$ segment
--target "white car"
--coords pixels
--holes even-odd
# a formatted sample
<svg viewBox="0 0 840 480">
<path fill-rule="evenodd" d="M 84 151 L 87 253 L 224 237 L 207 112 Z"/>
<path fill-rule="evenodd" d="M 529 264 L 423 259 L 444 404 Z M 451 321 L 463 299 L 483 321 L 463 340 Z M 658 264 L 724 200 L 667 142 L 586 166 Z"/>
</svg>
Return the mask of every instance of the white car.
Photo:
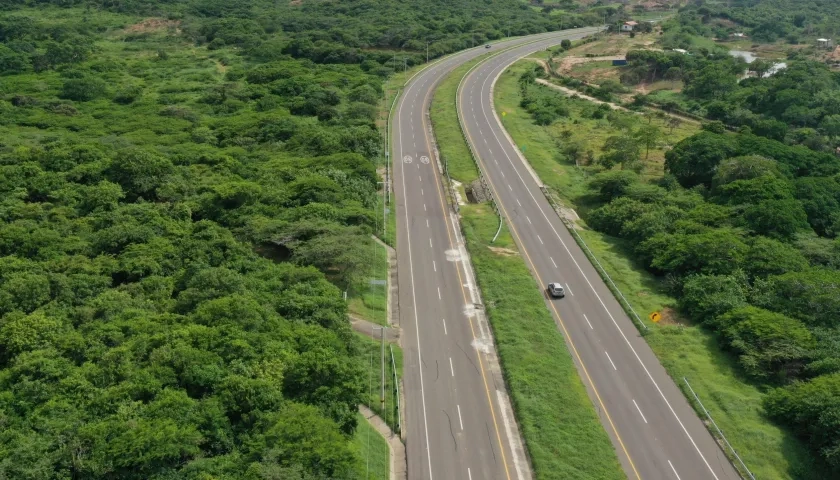
<svg viewBox="0 0 840 480">
<path fill-rule="evenodd" d="M 547 286 L 547 290 L 549 295 L 555 298 L 562 298 L 566 295 L 563 286 L 559 283 L 549 283 Z"/>
</svg>

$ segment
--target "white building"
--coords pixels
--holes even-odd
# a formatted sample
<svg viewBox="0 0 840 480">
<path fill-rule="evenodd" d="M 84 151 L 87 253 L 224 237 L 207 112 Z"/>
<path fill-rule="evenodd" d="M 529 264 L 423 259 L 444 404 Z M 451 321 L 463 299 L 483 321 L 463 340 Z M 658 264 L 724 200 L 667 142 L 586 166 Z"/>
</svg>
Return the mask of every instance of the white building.
<svg viewBox="0 0 840 480">
<path fill-rule="evenodd" d="M 621 29 L 624 32 L 629 32 L 633 31 L 635 26 L 639 24 L 638 23 L 634 21 L 627 21 L 622 24 Z"/>
</svg>

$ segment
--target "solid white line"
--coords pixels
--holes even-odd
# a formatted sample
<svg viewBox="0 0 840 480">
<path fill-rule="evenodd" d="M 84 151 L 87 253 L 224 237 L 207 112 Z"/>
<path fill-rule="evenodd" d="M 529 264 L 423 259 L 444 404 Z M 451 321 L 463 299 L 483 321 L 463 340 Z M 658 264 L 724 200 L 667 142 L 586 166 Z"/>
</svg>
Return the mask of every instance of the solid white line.
<svg viewBox="0 0 840 480">
<path fill-rule="evenodd" d="M 436 263 L 433 259 L 433 268 L 436 273 Z"/>
<path fill-rule="evenodd" d="M 557 268 L 557 265 L 554 260 L 553 257 L 549 257 L 551 261 L 555 268 Z"/>
<path fill-rule="evenodd" d="M 526 218 L 530 225 L 531 223 L 532 225 L 532 223 L 529 217 L 527 215 Z"/>
<path fill-rule="evenodd" d="M 590 322 L 589 321 L 586 315 L 585 314 L 583 315 L 588 324 L 589 324 L 590 328 L 594 330 L 594 328 Z"/>
<path fill-rule="evenodd" d="M 460 407 L 461 406 L 457 405 L 459 420 L 461 430 L 464 430 L 463 425 L 461 414 Z"/>
<path fill-rule="evenodd" d="M 444 330 L 444 334 L 447 335 L 448 335 L 446 326 L 445 319 L 442 319 L 443 326 Z"/>
<path fill-rule="evenodd" d="M 566 287 L 572 295 L 573 297 L 574 295 L 574 294 L 572 290 L 570 288 L 568 284 L 569 283 L 566 283 Z"/>
<path fill-rule="evenodd" d="M 410 229 L 406 230 L 408 238 L 408 250 L 413 306 L 415 322 L 415 326 L 417 329 L 417 338 L 416 338 L 421 395 L 421 401 L 423 413 L 423 420 L 426 452 L 429 474 L 429 479 L 432 480 L 433 475 L 431 454 L 429 442 L 424 384 L 422 368 L 423 363 L 422 359 L 417 308 L 415 285 L 410 234 Z M 406 188 L 404 167 L 400 167 L 402 183 L 404 195 L 407 190 Z M 400 107 L 397 114 L 398 132 L 400 131 L 399 125 L 404 102 L 400 102 Z M 403 158 L 403 153 L 402 144 L 400 140 L 401 136 L 397 135 L 400 145 L 398 158 Z M 408 210 L 406 207 L 405 212 L 405 217 L 406 225 L 410 225 Z"/>
<path fill-rule="evenodd" d="M 496 389 L 497 401 L 502 418 L 502 421 L 509 439 L 514 438 L 512 430 L 512 424 L 507 414 L 507 411 L 505 407 L 505 401 L 503 391 Z M 519 458 L 516 448 L 511 448 L 511 452 L 516 473 L 516 480 L 523 480 L 522 467 L 522 463 Z"/>
<path fill-rule="evenodd" d="M 677 472 L 670 460 L 668 460 L 668 462 L 677 479 L 677 480 L 681 480 L 680 477 Z"/>
<path fill-rule="evenodd" d="M 646 366 L 639 356 L 596 290 L 555 228 L 548 216 L 538 202 L 509 155 L 507 149 L 496 134 L 494 129 L 491 128 L 491 132 L 511 165 L 528 193 L 559 240 L 579 271 L 586 281 L 624 340 L 644 370 L 650 380 L 690 441 L 695 450 L 701 458 L 709 471 L 716 480 L 720 480 L 681 420 Z M 488 124 L 491 124 L 483 103 L 481 103 L 482 112 Z M 484 81 L 482 85 L 482 90 L 487 81 L 492 77 L 488 76 Z M 506 66 L 507 65 L 503 65 L 499 75 L 495 76 L 496 80 Z"/>
<path fill-rule="evenodd" d="M 451 374 L 452 377 L 454 377 L 454 368 L 453 363 L 451 357 L 449 359 Z"/>
<path fill-rule="evenodd" d="M 615 365 L 611 359 L 608 353 L 608 352 L 605 351 L 605 353 L 607 357 L 614 369 L 615 370 L 617 371 L 617 369 Z"/>
<path fill-rule="evenodd" d="M 539 235 L 537 235 L 537 237 L 540 242 L 540 243 L 544 245 L 544 243 Z"/>
<path fill-rule="evenodd" d="M 440 289 L 441 288 L 437 287 L 437 291 L 439 299 L 442 299 L 440 291 Z"/>
<path fill-rule="evenodd" d="M 636 399 L 632 399 L 633 402 L 640 414 L 646 424 L 648 423 L 641 410 L 635 400 Z"/>
</svg>

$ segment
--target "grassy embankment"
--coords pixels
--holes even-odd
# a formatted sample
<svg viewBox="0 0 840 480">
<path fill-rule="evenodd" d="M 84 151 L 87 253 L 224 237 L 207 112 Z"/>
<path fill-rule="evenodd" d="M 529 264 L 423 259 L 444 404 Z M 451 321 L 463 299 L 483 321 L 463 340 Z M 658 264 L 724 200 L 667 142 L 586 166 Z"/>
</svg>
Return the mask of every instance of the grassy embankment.
<svg viewBox="0 0 840 480">
<path fill-rule="evenodd" d="M 808 478 L 810 459 L 802 445 L 787 432 L 774 425 L 762 415 L 761 401 L 764 395 L 760 389 L 747 383 L 736 368 L 734 359 L 720 350 L 713 336 L 698 327 L 685 324 L 672 309 L 676 300 L 664 294 L 659 281 L 630 259 L 627 248 L 618 240 L 583 227 L 580 233 L 605 269 L 647 324 L 651 331 L 646 339 L 666 369 L 680 387 L 684 389 L 683 376 L 687 378 L 729 440 L 757 478 Z M 585 178 L 572 163 L 557 161 L 553 135 L 567 125 L 572 126 L 576 135 L 590 138 L 590 145 L 597 146 L 606 134 L 600 121 L 578 118 L 574 107 L 571 120 L 562 121 L 547 127 L 539 127 L 532 123 L 529 115 L 519 107 L 520 97 L 518 79 L 524 68 L 531 68 L 531 64 L 523 61 L 501 76 L 495 89 L 496 110 L 508 112 L 503 118 L 504 126 L 519 145 L 528 145 L 525 155 L 543 181 L 557 192 L 564 202 L 573 207 L 584 206 L 583 198 L 586 193 Z M 667 312 L 668 324 L 653 324 L 647 320 L 647 314 L 655 311 Z M 652 172 L 656 164 L 650 164 L 646 171 Z M 692 132 L 686 130 L 679 134 L 684 137 Z M 685 123 L 684 129 L 697 128 Z"/>
<path fill-rule="evenodd" d="M 542 302 L 540 292 L 506 228 L 493 245 L 488 245 L 498 226 L 498 218 L 490 207 L 486 205 L 465 205 L 461 211 L 468 246 L 496 341 L 503 369 L 518 421 L 538 479 L 620 479 L 624 475 L 609 439 L 603 429 L 577 373 L 570 355 L 548 310 Z M 454 104 L 455 91 L 462 76 L 472 65 L 465 65 L 454 71 L 438 89 L 432 105 L 432 118 L 439 147 L 449 163 L 451 176 L 457 181 L 468 182 L 477 178 L 477 172 L 460 132 Z"/>
<path fill-rule="evenodd" d="M 358 414 L 358 426 L 354 434 L 354 445 L 358 453 L 359 461 L 357 468 L 359 478 L 365 480 L 387 480 L 389 477 L 389 452 L 387 442 L 367 421 L 362 414 Z"/>
<path fill-rule="evenodd" d="M 365 383 L 367 391 L 364 403 L 387 423 L 394 432 L 398 431 L 396 391 L 394 387 L 394 373 L 389 349 L 393 347 L 394 359 L 398 381 L 402 379 L 403 361 L 403 350 L 395 344 L 389 345 L 386 340 L 385 351 L 385 396 L 384 409 L 381 400 L 382 383 L 381 370 L 381 342 L 360 334 L 356 334 L 364 367 L 365 367 L 367 376 Z"/>
</svg>

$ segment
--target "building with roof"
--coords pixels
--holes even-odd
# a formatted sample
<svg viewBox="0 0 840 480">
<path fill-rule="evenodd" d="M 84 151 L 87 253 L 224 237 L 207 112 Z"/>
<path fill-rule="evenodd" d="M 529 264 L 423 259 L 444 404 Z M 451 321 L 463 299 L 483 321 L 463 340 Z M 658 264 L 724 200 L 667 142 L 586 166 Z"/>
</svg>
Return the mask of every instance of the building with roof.
<svg viewBox="0 0 840 480">
<path fill-rule="evenodd" d="M 632 32 L 634 29 L 638 24 L 637 22 L 633 21 L 628 21 L 623 23 L 621 27 L 621 31 L 626 32 Z"/>
</svg>

